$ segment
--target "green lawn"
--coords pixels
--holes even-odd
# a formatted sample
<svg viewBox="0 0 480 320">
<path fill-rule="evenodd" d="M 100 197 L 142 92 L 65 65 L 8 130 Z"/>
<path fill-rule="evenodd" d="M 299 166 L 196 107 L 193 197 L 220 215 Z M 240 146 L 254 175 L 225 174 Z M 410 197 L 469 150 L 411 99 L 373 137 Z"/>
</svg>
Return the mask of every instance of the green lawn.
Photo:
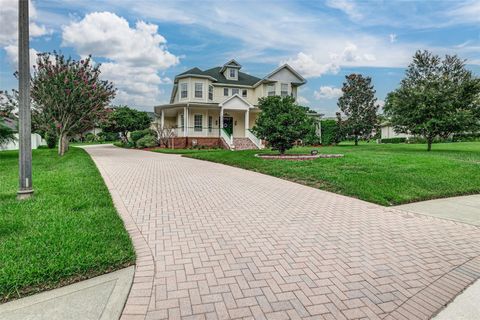
<svg viewBox="0 0 480 320">
<path fill-rule="evenodd" d="M 114 207 L 109 193 L 95 165 L 84 149 L 72 148 L 62 159 L 56 155 L 56 150 L 42 149 L 33 151 L 33 181 L 35 193 L 34 198 L 20 202 L 15 199 L 18 180 L 18 153 L 14 151 L 0 151 L 0 303 L 5 301 L 98 275 L 133 264 L 136 259 L 131 241 Z"/>
<path fill-rule="evenodd" d="M 193 158 L 212 161 L 239 167 L 271 175 L 321 189 L 359 198 L 367 201 L 385 205 L 392 205 L 435 198 L 476 193 L 480 193 L 480 142 L 467 142 L 463 143 L 450 143 L 434 144 L 431 152 L 426 152 L 426 146 L 421 144 L 362 144 L 357 147 L 347 144 L 331 147 L 318 147 L 319 153 L 342 153 L 346 157 L 334 159 L 319 159 L 308 161 L 265 160 L 254 157 L 258 150 L 240 151 L 193 152 L 186 155 Z M 290 153 L 309 153 L 312 148 L 296 148 Z"/>
</svg>

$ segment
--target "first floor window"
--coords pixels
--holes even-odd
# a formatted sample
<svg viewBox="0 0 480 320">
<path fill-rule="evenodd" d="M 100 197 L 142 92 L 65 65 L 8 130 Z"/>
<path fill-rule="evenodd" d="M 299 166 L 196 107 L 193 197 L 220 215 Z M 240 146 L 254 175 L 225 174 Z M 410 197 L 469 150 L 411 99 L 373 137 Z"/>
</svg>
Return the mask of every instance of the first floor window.
<svg viewBox="0 0 480 320">
<path fill-rule="evenodd" d="M 203 96 L 203 84 L 201 83 L 195 83 L 195 98 L 202 98 Z"/>
<path fill-rule="evenodd" d="M 184 127 L 184 125 L 185 121 L 184 123 L 185 117 L 184 119 L 184 114 L 181 114 L 180 119 L 180 125 L 183 130 Z"/>
<path fill-rule="evenodd" d="M 282 83 L 281 86 L 281 96 L 284 97 L 288 96 L 288 84 Z"/>
<path fill-rule="evenodd" d="M 238 94 L 239 93 L 239 89 L 237 88 L 232 88 L 232 95 Z"/>
<path fill-rule="evenodd" d="M 275 85 L 273 84 L 269 84 L 267 87 L 267 95 L 270 96 L 275 96 Z"/>
<path fill-rule="evenodd" d="M 194 116 L 194 131 L 199 132 L 203 131 L 202 130 L 202 124 L 203 116 L 201 114 L 197 114 L 195 115 Z"/>
<path fill-rule="evenodd" d="M 209 100 L 213 100 L 213 86 L 211 85 L 209 85 L 208 92 L 208 96 Z"/>
<path fill-rule="evenodd" d="M 188 96 L 188 84 L 186 83 L 181 83 L 181 98 L 187 98 Z"/>
<path fill-rule="evenodd" d="M 229 89 L 228 88 L 224 88 L 224 96 L 228 96 L 229 94 Z"/>
<path fill-rule="evenodd" d="M 243 89 L 242 92 L 242 97 L 247 97 L 247 89 Z"/>
<path fill-rule="evenodd" d="M 214 117 L 210 116 L 208 118 L 208 126 L 209 132 L 212 132 L 213 122 L 213 118 Z"/>
</svg>

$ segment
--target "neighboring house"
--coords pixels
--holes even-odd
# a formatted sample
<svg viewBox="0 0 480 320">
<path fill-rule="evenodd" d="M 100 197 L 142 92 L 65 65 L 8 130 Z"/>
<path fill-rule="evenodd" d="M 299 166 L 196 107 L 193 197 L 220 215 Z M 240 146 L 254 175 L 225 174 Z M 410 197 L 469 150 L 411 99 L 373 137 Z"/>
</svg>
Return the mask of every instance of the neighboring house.
<svg viewBox="0 0 480 320">
<path fill-rule="evenodd" d="M 42 139 L 40 135 L 36 133 L 32 133 L 31 136 L 31 148 L 36 150 L 39 146 L 46 145 L 46 141 Z M 11 141 L 2 145 L 0 145 L 0 151 L 3 150 L 18 150 L 19 148 L 18 140 L 19 136 L 18 133 L 15 133 L 15 141 Z M 17 121 L 18 120 L 5 117 L 0 117 L 0 122 L 11 129 L 15 132 L 17 132 Z"/>
<path fill-rule="evenodd" d="M 380 125 L 381 131 L 381 139 L 403 138 L 410 138 L 414 137 L 414 135 L 403 133 L 396 133 L 392 124 L 388 122 L 385 122 Z"/>
<path fill-rule="evenodd" d="M 254 125 L 260 111 L 258 107 L 258 100 L 262 97 L 280 95 L 297 97 L 298 87 L 306 83 L 306 80 L 291 67 L 286 64 L 276 69 L 265 77 L 260 78 L 241 72 L 241 65 L 233 59 L 222 66 L 203 71 L 198 68 L 191 69 L 176 76 L 169 104 L 157 106 L 154 109 L 162 127 L 174 129 L 174 147 L 189 147 L 197 145 L 216 146 L 234 149 L 262 148 L 263 144 L 250 130 Z"/>
</svg>

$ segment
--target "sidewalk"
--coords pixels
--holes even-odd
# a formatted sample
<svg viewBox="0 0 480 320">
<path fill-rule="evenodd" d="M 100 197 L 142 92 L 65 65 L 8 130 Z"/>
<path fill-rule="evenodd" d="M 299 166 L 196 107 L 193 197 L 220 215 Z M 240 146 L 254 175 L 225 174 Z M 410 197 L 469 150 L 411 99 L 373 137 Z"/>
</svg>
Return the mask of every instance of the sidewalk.
<svg viewBox="0 0 480 320">
<path fill-rule="evenodd" d="M 70 285 L 13 301 L 0 305 L 0 319 L 5 320 L 103 320 L 119 319 L 131 287 L 135 267 L 132 266 L 127 268 Z"/>
</svg>

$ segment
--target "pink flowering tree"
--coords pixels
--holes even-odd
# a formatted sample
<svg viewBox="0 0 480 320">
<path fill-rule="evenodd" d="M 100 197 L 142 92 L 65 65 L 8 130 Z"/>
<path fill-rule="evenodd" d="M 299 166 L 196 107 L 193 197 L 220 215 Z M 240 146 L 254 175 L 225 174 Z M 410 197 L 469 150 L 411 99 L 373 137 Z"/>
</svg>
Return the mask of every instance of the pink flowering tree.
<svg viewBox="0 0 480 320">
<path fill-rule="evenodd" d="M 54 131 L 58 139 L 58 154 L 62 155 L 68 150 L 69 140 L 73 135 L 81 133 L 94 127 L 96 123 L 100 123 L 105 114 L 105 108 L 115 96 L 115 89 L 112 82 L 100 80 L 99 64 L 93 65 L 90 56 L 83 60 L 77 61 L 70 58 L 66 59 L 62 54 L 56 52 L 52 54 L 48 53 L 39 54 L 31 82 L 31 95 L 36 107 L 32 113 L 32 119 L 36 128 L 42 128 L 46 131 Z"/>
</svg>

